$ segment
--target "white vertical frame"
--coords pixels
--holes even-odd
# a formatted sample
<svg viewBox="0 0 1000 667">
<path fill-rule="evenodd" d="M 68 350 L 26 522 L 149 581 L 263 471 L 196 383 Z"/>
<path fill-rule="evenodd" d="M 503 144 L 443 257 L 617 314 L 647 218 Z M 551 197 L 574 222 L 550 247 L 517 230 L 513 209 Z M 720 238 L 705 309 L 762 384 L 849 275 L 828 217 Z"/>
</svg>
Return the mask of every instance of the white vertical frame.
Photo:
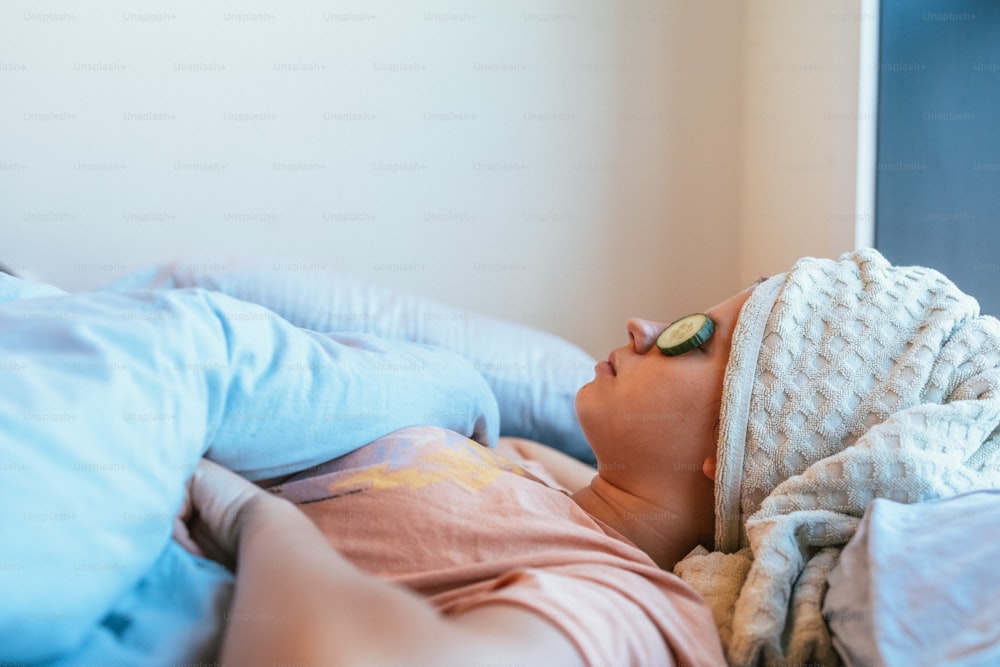
<svg viewBox="0 0 1000 667">
<path fill-rule="evenodd" d="M 855 248 L 875 246 L 875 216 L 877 173 L 877 129 L 879 62 L 879 0 L 861 0 L 858 109 L 855 238 Z"/>
</svg>

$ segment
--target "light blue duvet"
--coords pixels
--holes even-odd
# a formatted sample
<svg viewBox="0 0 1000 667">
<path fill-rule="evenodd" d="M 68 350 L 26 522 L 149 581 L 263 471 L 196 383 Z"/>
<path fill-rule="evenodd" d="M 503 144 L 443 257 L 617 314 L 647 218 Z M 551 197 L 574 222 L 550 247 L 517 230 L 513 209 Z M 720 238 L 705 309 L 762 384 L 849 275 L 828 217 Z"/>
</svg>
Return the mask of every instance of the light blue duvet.
<svg viewBox="0 0 1000 667">
<path fill-rule="evenodd" d="M 439 425 L 492 444 L 497 440 L 499 419 L 495 397 L 474 366 L 450 352 L 410 343 L 385 341 L 363 334 L 323 335 L 292 326 L 264 308 L 201 289 L 113 291 L 68 295 L 54 288 L 0 275 L 0 664 L 180 665 L 213 660 L 231 589 L 232 575 L 213 563 L 191 556 L 170 540 L 172 520 L 182 500 L 185 481 L 203 454 L 253 480 L 294 472 L 337 457 L 398 428 L 419 424 Z"/>
</svg>

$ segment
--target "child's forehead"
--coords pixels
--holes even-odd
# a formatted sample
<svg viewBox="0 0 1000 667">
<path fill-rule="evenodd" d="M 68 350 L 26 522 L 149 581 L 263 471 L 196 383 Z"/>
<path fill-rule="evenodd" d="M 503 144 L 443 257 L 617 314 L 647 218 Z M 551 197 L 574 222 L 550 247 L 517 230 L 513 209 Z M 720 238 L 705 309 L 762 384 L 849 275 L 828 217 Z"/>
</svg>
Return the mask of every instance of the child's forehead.
<svg viewBox="0 0 1000 667">
<path fill-rule="evenodd" d="M 726 327 L 731 331 L 735 326 L 742 308 L 744 304 L 753 292 L 753 287 L 735 294 L 705 311 L 717 324 Z"/>
</svg>

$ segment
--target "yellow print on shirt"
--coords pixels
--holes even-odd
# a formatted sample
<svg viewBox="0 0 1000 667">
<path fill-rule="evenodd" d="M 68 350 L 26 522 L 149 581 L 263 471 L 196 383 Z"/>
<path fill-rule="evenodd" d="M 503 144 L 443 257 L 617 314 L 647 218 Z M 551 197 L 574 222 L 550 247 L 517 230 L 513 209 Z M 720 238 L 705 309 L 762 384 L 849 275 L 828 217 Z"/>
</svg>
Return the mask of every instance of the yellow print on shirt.
<svg viewBox="0 0 1000 667">
<path fill-rule="evenodd" d="M 492 450 L 465 438 L 461 438 L 429 448 L 406 452 L 406 462 L 389 461 L 368 467 L 330 483 L 326 488 L 332 497 L 363 491 L 382 491 L 402 487 L 414 490 L 442 481 L 449 481 L 471 492 L 477 492 L 505 473 L 512 473 L 525 477 L 525 471 Z"/>
</svg>

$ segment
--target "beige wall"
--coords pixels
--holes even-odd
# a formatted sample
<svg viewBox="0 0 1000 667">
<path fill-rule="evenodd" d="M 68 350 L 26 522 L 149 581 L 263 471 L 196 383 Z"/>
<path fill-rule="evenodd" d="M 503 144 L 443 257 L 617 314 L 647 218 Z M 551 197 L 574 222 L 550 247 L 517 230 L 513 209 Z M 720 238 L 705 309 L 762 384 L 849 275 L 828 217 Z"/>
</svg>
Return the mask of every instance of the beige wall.
<svg viewBox="0 0 1000 667">
<path fill-rule="evenodd" d="M 0 8 L 0 121 L 7 130 L 0 137 L 0 261 L 70 289 L 92 288 L 138 266 L 183 255 L 273 258 L 276 270 L 338 269 L 475 310 L 514 319 L 569 337 L 597 356 L 624 342 L 624 319 L 632 315 L 668 318 L 711 305 L 763 273 L 781 270 L 800 254 L 835 255 L 853 246 L 859 28 L 865 19 L 857 2 L 631 0 L 627 2 L 377 3 L 298 2 L 266 4 L 177 2 L 153 11 L 122 0 L 56 10 L 16 1 Z"/>
<path fill-rule="evenodd" d="M 792 0 L 749 0 L 746 4 L 742 125 L 743 155 L 741 197 L 742 227 L 739 267 L 744 277 L 750 279 L 785 270 L 796 258 L 807 255 L 834 256 L 854 248 L 858 204 L 856 198 L 859 121 L 874 123 L 871 110 L 859 110 L 859 61 L 862 31 L 877 20 L 867 3 L 832 0 L 805 3 Z"/>
</svg>

